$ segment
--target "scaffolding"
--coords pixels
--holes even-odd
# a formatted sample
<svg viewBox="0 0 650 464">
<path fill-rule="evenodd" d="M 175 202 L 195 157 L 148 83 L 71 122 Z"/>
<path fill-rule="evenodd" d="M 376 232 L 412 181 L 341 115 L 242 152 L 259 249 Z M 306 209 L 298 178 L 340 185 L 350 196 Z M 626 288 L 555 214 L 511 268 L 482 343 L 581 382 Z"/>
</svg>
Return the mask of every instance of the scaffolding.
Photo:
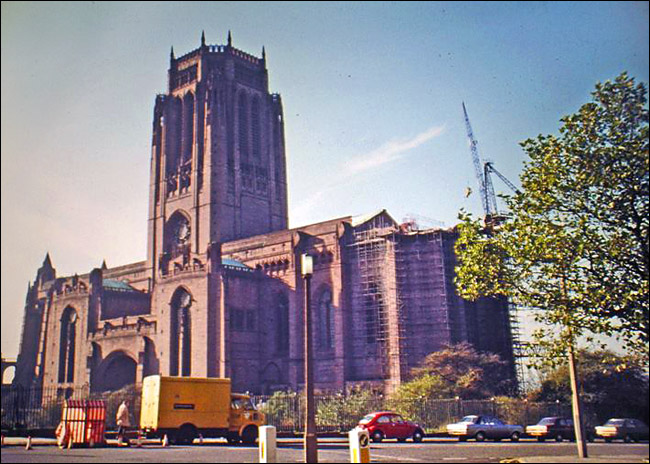
<svg viewBox="0 0 650 464">
<path fill-rule="evenodd" d="M 364 321 L 356 321 L 355 326 L 362 330 L 352 340 L 355 353 L 365 355 L 364 362 L 380 375 L 388 392 L 394 391 L 405 374 L 404 368 L 403 329 L 403 306 L 398 289 L 398 283 L 395 234 L 397 230 L 393 223 L 385 220 L 381 215 L 354 231 L 354 240 L 349 246 L 353 248 L 355 271 L 358 281 L 353 294 L 354 307 L 362 309 L 358 313 Z M 372 372 L 358 373 L 358 377 L 373 377 Z"/>
<path fill-rule="evenodd" d="M 519 393 L 524 393 L 527 389 L 527 385 L 525 363 L 525 359 L 529 356 L 526 352 L 526 343 L 522 342 L 521 335 L 520 317 L 519 316 L 520 309 L 518 305 L 510 301 L 509 300 L 508 306 L 510 329 L 515 372 L 518 380 L 518 385 Z"/>
<path fill-rule="evenodd" d="M 387 393 L 395 390 L 413 367 L 419 367 L 426 356 L 449 345 L 463 341 L 478 343 L 477 348 L 496 351 L 505 356 L 513 355 L 513 369 L 519 379 L 523 379 L 524 372 L 517 307 L 510 303 L 503 314 L 504 319 L 499 334 L 491 334 L 485 323 L 497 320 L 475 303 L 466 302 L 456 292 L 454 278 L 456 261 L 454 257 L 454 234 L 442 229 L 418 230 L 415 224 L 399 226 L 380 215 L 354 228 L 353 239 L 349 244 L 353 285 L 352 325 L 355 329 L 355 336 L 350 339 L 355 356 L 353 377 L 358 380 L 382 379 Z M 486 345 L 492 336 L 498 336 L 497 346 Z M 503 343 L 512 340 L 512 351 Z"/>
<path fill-rule="evenodd" d="M 397 280 L 403 315 L 407 316 L 405 344 L 409 368 L 419 367 L 425 356 L 451 342 L 453 322 L 450 315 L 450 308 L 454 302 L 449 296 L 447 277 L 449 264 L 443 249 L 443 233 L 439 230 L 430 229 L 425 231 L 413 230 L 401 233 L 399 237 L 400 243 L 396 248 Z"/>
</svg>

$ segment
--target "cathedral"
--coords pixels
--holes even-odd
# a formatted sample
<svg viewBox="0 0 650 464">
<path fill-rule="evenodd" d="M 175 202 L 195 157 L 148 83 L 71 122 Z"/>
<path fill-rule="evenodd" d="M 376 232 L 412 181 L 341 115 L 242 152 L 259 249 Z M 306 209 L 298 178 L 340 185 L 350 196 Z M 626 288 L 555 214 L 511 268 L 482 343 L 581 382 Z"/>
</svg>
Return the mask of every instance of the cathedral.
<svg viewBox="0 0 650 464">
<path fill-rule="evenodd" d="M 302 388 L 304 381 L 304 337 L 303 306 L 305 287 L 300 268 L 301 254 L 312 255 L 314 264 L 310 295 L 313 326 L 314 378 L 317 391 L 337 391 L 365 384 L 391 392 L 426 355 L 451 343 L 468 342 L 479 350 L 497 353 L 514 367 L 508 301 L 496 299 L 465 301 L 456 294 L 454 280 L 456 231 L 452 229 L 421 229 L 412 223 L 399 224 L 384 210 L 361 216 L 344 217 L 289 230 L 283 108 L 280 94 L 269 93 L 265 51 L 259 58 L 234 47 L 229 33 L 226 45 L 206 45 L 204 35 L 198 48 L 177 58 L 171 50 L 167 92 L 155 98 L 152 129 L 147 260 L 108 269 L 105 263 L 85 274 L 58 276 L 48 253 L 27 291 L 22 336 L 14 383 L 28 387 L 51 388 L 61 391 L 85 385 L 95 392 L 116 390 L 152 374 L 231 378 L 234 390 L 261 393 Z"/>
</svg>

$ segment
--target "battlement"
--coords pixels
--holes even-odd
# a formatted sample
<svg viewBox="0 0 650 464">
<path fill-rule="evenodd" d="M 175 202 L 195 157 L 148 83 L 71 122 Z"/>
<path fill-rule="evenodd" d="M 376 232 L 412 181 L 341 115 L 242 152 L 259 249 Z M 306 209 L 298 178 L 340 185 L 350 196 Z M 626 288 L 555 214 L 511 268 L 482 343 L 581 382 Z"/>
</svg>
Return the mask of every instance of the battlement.
<svg viewBox="0 0 650 464">
<path fill-rule="evenodd" d="M 259 58 L 236 48 L 231 45 L 204 45 L 177 58 L 171 62 L 177 66 L 183 62 L 191 60 L 197 57 L 205 54 L 224 55 L 228 55 L 233 56 L 257 66 L 263 66 L 265 62 L 265 58 L 263 57 Z"/>
</svg>

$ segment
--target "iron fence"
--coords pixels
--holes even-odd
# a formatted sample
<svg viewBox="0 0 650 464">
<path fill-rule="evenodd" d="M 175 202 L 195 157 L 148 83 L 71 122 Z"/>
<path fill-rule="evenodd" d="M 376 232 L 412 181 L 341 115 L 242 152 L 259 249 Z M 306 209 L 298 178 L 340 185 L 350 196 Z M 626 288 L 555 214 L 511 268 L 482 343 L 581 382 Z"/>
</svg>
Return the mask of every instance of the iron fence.
<svg viewBox="0 0 650 464">
<path fill-rule="evenodd" d="M 140 406 L 141 388 L 137 386 L 131 386 L 115 392 L 91 392 L 88 387 L 64 388 L 28 388 L 3 385 L 1 392 L 1 426 L 3 430 L 54 430 L 61 420 L 63 407 L 65 400 L 70 399 L 78 400 L 83 399 L 103 400 L 106 404 L 107 412 L 106 428 L 111 430 L 116 428 L 116 413 L 121 402 L 125 400 L 129 406 L 132 425 L 138 425 L 140 414 Z"/>
<path fill-rule="evenodd" d="M 393 410 L 402 414 L 405 418 L 421 424 L 428 433 L 444 431 L 446 424 L 454 422 L 468 414 L 487 414 L 494 415 L 509 423 L 525 425 L 535 423 L 544 416 L 571 416 L 570 403 L 533 403 L 522 399 L 504 398 L 489 400 L 436 399 L 426 398 L 397 402 L 374 392 L 358 392 L 354 394 L 335 394 L 315 396 L 317 433 L 340 433 L 352 429 L 364 415 L 372 411 Z M 115 416 L 120 403 L 124 400 L 128 402 L 132 425 L 138 425 L 140 414 L 141 386 L 130 386 L 115 392 L 92 393 L 87 387 L 68 389 L 55 388 L 29 389 L 16 386 L 2 386 L 2 430 L 54 430 L 60 421 L 65 399 L 102 399 L 107 407 L 107 431 L 116 429 Z M 304 396 L 296 393 L 277 393 L 271 396 L 253 396 L 253 402 L 266 415 L 268 424 L 275 426 L 280 433 L 301 433 L 304 429 Z M 593 409 L 586 405 L 587 421 L 593 416 Z"/>
<path fill-rule="evenodd" d="M 466 415 L 475 414 L 488 414 L 496 416 L 508 423 L 525 425 L 537 423 L 542 417 L 553 416 L 571 417 L 571 405 L 562 403 L 533 403 L 523 399 L 505 398 L 490 400 L 474 400 L 422 398 L 417 400 L 396 402 L 379 394 L 375 395 L 350 396 L 338 395 L 315 396 L 317 433 L 339 433 L 346 432 L 355 427 L 363 416 L 373 411 L 391 410 L 400 413 L 407 419 L 421 424 L 427 433 L 442 432 L 446 430 L 446 425 L 457 421 Z M 299 433 L 303 432 L 304 416 L 304 396 L 297 394 L 277 394 L 272 396 L 256 396 L 254 400 L 258 408 L 266 414 L 268 424 L 276 427 L 279 433 Z"/>
</svg>

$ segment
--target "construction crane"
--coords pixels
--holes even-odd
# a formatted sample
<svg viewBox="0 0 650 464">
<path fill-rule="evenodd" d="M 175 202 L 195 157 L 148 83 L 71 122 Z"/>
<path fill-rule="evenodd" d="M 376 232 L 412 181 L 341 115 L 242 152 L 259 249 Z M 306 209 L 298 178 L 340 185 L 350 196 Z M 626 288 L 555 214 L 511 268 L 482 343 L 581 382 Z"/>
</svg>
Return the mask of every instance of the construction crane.
<svg viewBox="0 0 650 464">
<path fill-rule="evenodd" d="M 517 194 L 521 193 L 519 189 L 495 168 L 492 161 L 485 161 L 481 170 L 481 161 L 477 147 L 478 143 L 474 136 L 464 102 L 462 103 L 467 134 L 470 144 L 471 153 L 480 190 L 482 203 L 485 215 L 486 230 L 492 230 L 504 219 L 504 215 L 498 212 L 496 197 L 492 181 L 491 174 L 495 174 L 511 189 Z M 525 374 L 523 359 L 528 356 L 534 355 L 535 346 L 524 342 L 520 341 L 518 306 L 509 301 L 509 314 L 513 352 L 517 376 L 524 384 Z"/>
<path fill-rule="evenodd" d="M 462 102 L 463 109 L 468 140 L 469 140 L 471 153 L 476 175 L 479 185 L 484 213 L 488 216 L 490 213 L 488 204 L 483 171 L 481 168 L 481 162 L 477 147 L 478 143 L 474 136 L 464 102 Z"/>
<path fill-rule="evenodd" d="M 481 160 L 478 150 L 478 141 L 475 139 L 464 102 L 462 104 L 469 143 L 472 157 L 481 195 L 481 199 L 486 219 L 487 220 L 501 216 L 498 210 L 494 188 L 491 177 L 491 173 L 495 173 L 504 183 L 516 193 L 520 193 L 519 189 L 494 167 L 493 161 L 487 161 L 483 163 L 483 167 L 481 170 Z"/>
</svg>

